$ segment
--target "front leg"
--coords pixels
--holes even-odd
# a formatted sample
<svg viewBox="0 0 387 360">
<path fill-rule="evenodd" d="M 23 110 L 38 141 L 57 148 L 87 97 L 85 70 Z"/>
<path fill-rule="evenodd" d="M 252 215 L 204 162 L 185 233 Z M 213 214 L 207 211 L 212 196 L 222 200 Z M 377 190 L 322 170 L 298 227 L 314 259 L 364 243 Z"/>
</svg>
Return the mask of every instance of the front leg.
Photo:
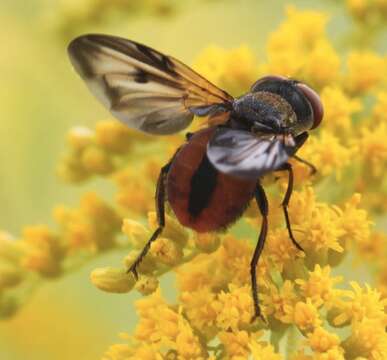
<svg viewBox="0 0 387 360">
<path fill-rule="evenodd" d="M 280 171 L 287 171 L 288 173 L 288 184 L 286 192 L 284 198 L 282 202 L 282 208 L 283 208 L 286 225 L 288 232 L 290 238 L 292 242 L 300 251 L 304 251 L 303 249 L 298 243 L 295 239 L 292 231 L 288 212 L 288 206 L 293 190 L 293 185 L 294 177 L 292 167 L 290 163 L 285 163 L 277 170 Z"/>
</svg>

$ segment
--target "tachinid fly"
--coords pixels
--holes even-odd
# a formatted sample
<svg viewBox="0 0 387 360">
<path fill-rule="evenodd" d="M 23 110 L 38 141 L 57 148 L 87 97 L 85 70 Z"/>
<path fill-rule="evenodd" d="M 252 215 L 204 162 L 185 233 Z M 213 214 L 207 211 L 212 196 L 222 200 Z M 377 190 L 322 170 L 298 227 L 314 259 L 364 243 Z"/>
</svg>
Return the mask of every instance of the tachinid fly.
<svg viewBox="0 0 387 360">
<path fill-rule="evenodd" d="M 288 159 L 293 158 L 311 167 L 314 172 L 314 166 L 296 156 L 297 151 L 307 139 L 309 130 L 318 127 L 323 117 L 323 106 L 317 93 L 302 82 L 280 76 L 267 76 L 258 80 L 245 95 L 235 99 L 225 91 L 220 89 L 178 60 L 139 43 L 114 36 L 91 34 L 78 37 L 69 44 L 68 51 L 72 64 L 91 91 L 104 106 L 117 118 L 129 126 L 151 134 L 162 135 L 173 134 L 186 128 L 196 116 L 217 117 L 217 124 L 192 134 L 187 134 L 187 142 L 179 148 L 169 162 L 161 169 L 156 190 L 156 208 L 158 219 L 158 227 L 129 270 L 137 277 L 137 267 L 150 248 L 150 244 L 162 233 L 165 223 L 164 207 L 166 198 L 181 224 L 198 232 L 209 232 L 226 228 L 240 217 L 253 197 L 262 215 L 262 225 L 250 268 L 255 316 L 261 316 L 257 292 L 256 266 L 264 245 L 268 228 L 268 202 L 260 180 L 265 174 L 275 171 L 286 171 L 288 175 L 288 186 L 282 203 L 287 229 L 291 240 L 298 249 L 303 250 L 293 236 L 287 210 L 293 187 L 293 171 Z"/>
</svg>

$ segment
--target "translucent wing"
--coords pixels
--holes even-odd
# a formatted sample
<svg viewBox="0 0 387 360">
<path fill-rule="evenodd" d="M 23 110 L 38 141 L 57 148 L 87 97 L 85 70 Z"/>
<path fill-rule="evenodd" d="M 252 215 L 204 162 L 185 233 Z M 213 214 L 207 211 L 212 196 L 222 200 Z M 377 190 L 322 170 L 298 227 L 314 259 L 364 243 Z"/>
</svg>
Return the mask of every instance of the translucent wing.
<svg viewBox="0 0 387 360">
<path fill-rule="evenodd" d="M 277 135 L 257 136 L 247 131 L 229 129 L 220 127 L 216 131 L 208 145 L 207 151 L 207 155 L 211 163 L 221 172 L 242 178 L 255 179 L 267 173 L 277 169 L 289 159 L 297 150 L 296 144 L 292 136 Z"/>
<path fill-rule="evenodd" d="M 118 37 L 103 35 L 86 35 L 77 38 L 70 43 L 68 50 L 71 61 L 76 70 L 99 101 L 109 109 L 113 115 L 131 127 L 153 134 L 170 134 L 181 130 L 189 125 L 194 115 L 203 116 L 218 112 L 227 111 L 233 98 L 224 91 L 215 86 L 191 69 L 179 61 L 141 44 Z"/>
</svg>

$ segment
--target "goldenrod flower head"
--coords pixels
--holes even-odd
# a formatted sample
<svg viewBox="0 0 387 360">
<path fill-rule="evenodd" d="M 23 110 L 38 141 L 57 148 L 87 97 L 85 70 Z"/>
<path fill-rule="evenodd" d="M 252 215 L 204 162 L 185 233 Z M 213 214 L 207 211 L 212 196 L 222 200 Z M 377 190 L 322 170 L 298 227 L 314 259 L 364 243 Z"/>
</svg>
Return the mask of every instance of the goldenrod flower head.
<svg viewBox="0 0 387 360">
<path fill-rule="evenodd" d="M 344 79 L 344 83 L 346 87 L 351 93 L 360 94 L 364 93 L 375 87 L 383 80 L 385 80 L 385 75 L 387 68 L 387 61 L 373 52 L 367 51 L 360 52 L 358 51 L 354 51 L 349 54 L 347 61 L 348 73 Z"/>
<path fill-rule="evenodd" d="M 39 272 L 41 275 L 50 277 L 54 276 L 58 276 L 61 270 L 61 263 L 64 256 L 64 247 L 57 235 L 52 232 L 46 225 L 28 226 L 24 228 L 22 236 L 25 247 L 25 253 L 22 262 L 23 265 L 26 269 Z"/>
<path fill-rule="evenodd" d="M 225 355 L 230 359 L 235 359 L 235 360 L 248 358 L 249 352 L 249 343 L 250 337 L 248 331 L 237 331 L 223 331 L 218 334 L 219 339 L 224 346 L 225 350 Z"/>
<path fill-rule="evenodd" d="M 360 138 L 358 140 L 359 152 L 364 160 L 363 160 L 366 167 L 365 176 L 373 178 L 379 178 L 384 174 L 384 170 L 387 164 L 387 144 L 385 140 L 387 135 L 387 125 L 385 122 L 381 122 L 371 129 L 367 127 L 362 127 L 361 132 Z"/>
<path fill-rule="evenodd" d="M 194 62 L 193 67 L 202 75 L 212 82 L 238 96 L 256 80 L 258 71 L 255 58 L 252 52 L 248 46 L 242 44 L 239 48 L 228 50 L 215 46 L 210 46 L 204 49 Z"/>
<path fill-rule="evenodd" d="M 81 248 L 86 248 L 95 251 L 107 249 L 114 245 L 116 235 L 120 227 L 121 222 L 117 214 L 114 209 L 103 201 L 99 196 L 94 193 L 86 193 L 81 200 L 81 204 L 79 209 L 70 209 L 63 206 L 59 206 L 54 209 L 54 217 L 63 230 L 63 237 L 65 242 L 68 246 L 70 251 L 78 250 Z"/>
<path fill-rule="evenodd" d="M 330 266 L 326 266 L 322 268 L 319 264 L 316 264 L 313 271 L 309 272 L 307 280 L 301 279 L 295 280 L 295 283 L 300 286 L 300 291 L 303 296 L 308 299 L 318 308 L 323 305 L 328 308 L 335 298 L 341 294 L 341 291 L 334 289 L 335 285 L 343 280 L 343 278 L 339 276 L 335 277 L 331 277 L 331 270 Z"/>
<path fill-rule="evenodd" d="M 184 354 L 186 359 L 204 359 L 205 352 L 198 338 L 194 333 L 189 323 L 182 314 L 182 310 L 176 310 L 169 306 L 161 296 L 159 289 L 151 295 L 144 299 L 137 301 L 136 305 L 138 313 L 140 317 L 140 322 L 136 328 L 134 336 L 137 340 L 152 344 L 158 349 L 169 349 L 174 350 L 179 354 Z"/>
<path fill-rule="evenodd" d="M 385 330 L 385 325 L 381 324 L 377 319 L 364 319 L 363 321 L 355 322 L 352 326 L 352 331 L 350 336 L 342 344 L 345 350 L 346 357 L 352 359 L 352 358 L 356 359 L 359 357 L 364 357 L 365 359 L 376 360 L 381 360 L 387 358 L 387 334 Z"/>
<path fill-rule="evenodd" d="M 115 120 L 107 120 L 105 121 L 101 121 L 97 123 L 95 133 L 96 139 L 96 143 L 105 149 L 112 152 L 120 154 L 125 153 L 129 150 L 132 144 L 131 140 L 131 136 L 133 132 L 129 127 Z"/>
<path fill-rule="evenodd" d="M 213 307 L 217 313 L 216 323 L 219 328 L 225 330 L 232 329 L 230 330 L 236 331 L 250 324 L 253 314 L 253 305 L 250 287 L 246 285 L 242 287 L 238 287 L 230 283 L 228 291 L 224 291 L 220 292 L 217 298 L 213 303 Z"/>
<path fill-rule="evenodd" d="M 294 311 L 294 322 L 297 327 L 302 331 L 307 333 L 313 331 L 317 327 L 321 325 L 322 323 L 317 307 L 313 304 L 311 299 L 307 297 L 306 302 L 300 301 L 295 304 Z"/>
<path fill-rule="evenodd" d="M 288 324 L 293 323 L 294 319 L 294 308 L 299 299 L 299 297 L 294 288 L 294 283 L 287 279 L 279 290 L 275 285 L 271 285 L 267 293 L 261 294 L 262 301 L 265 306 L 264 314 L 268 316 L 272 316 L 283 323 Z"/>
<path fill-rule="evenodd" d="M 316 327 L 313 332 L 308 333 L 308 344 L 313 351 L 320 353 L 324 353 L 332 349 L 337 348 L 340 344 L 340 337 L 335 334 L 329 332 L 325 329 L 321 327 Z"/>
<path fill-rule="evenodd" d="M 307 54 L 305 54 L 304 65 L 300 70 L 301 72 L 300 76 L 308 81 L 309 84 L 319 89 L 325 86 L 333 83 L 339 79 L 340 59 L 337 53 L 329 41 L 323 38 L 316 42 L 315 47 Z M 324 121 L 329 118 L 324 114 Z"/>
<path fill-rule="evenodd" d="M 352 157 L 354 156 L 356 148 L 343 144 L 337 136 L 326 130 L 322 130 L 319 135 L 311 138 L 307 145 L 300 149 L 299 154 L 302 158 L 306 158 L 316 166 L 318 170 L 318 175 L 321 175 L 325 177 L 331 174 L 335 174 L 337 180 L 340 180 L 343 169 L 344 168 L 351 163 Z"/>
<path fill-rule="evenodd" d="M 90 275 L 90 279 L 93 284 L 101 290 L 108 292 L 117 293 L 125 293 L 130 291 L 133 287 L 135 283 L 134 276 L 130 273 L 128 273 L 126 269 L 120 269 L 108 267 L 98 268 L 92 271 Z"/>
<path fill-rule="evenodd" d="M 324 105 L 325 112 L 324 117 L 324 128 L 329 129 L 336 132 L 337 134 L 345 136 L 352 129 L 352 115 L 362 109 L 362 106 L 359 100 L 348 96 L 339 86 L 330 86 L 324 88 L 321 93 L 321 99 Z"/>
<path fill-rule="evenodd" d="M 111 158 L 109 153 L 101 147 L 95 146 L 90 146 L 85 149 L 82 153 L 80 158 L 83 166 L 86 171 L 91 173 L 102 174 L 109 174 L 114 170 L 114 166 Z"/>
<path fill-rule="evenodd" d="M 182 305 L 184 311 L 193 328 L 199 330 L 207 339 L 211 339 L 218 331 L 216 325 L 217 312 L 213 305 L 216 297 L 215 293 L 207 286 L 203 286 L 199 289 L 194 291 L 185 291 L 181 293 L 179 300 Z"/>
</svg>

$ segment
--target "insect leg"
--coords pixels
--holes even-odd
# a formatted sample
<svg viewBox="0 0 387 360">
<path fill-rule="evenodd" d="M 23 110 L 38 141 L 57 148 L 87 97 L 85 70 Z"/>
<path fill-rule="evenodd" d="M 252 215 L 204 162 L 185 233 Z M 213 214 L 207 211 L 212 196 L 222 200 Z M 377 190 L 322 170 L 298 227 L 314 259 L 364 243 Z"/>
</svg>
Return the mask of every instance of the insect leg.
<svg viewBox="0 0 387 360">
<path fill-rule="evenodd" d="M 314 175 L 317 171 L 317 168 L 312 164 L 306 160 L 305 160 L 301 158 L 296 155 L 291 156 L 296 160 L 304 164 L 310 168 L 310 175 Z"/>
<path fill-rule="evenodd" d="M 288 171 L 288 184 L 286 192 L 284 198 L 282 202 L 282 206 L 284 213 L 286 225 L 288 232 L 290 238 L 292 242 L 300 251 L 304 251 L 303 249 L 298 243 L 295 239 L 292 232 L 291 227 L 288 211 L 288 205 L 292 194 L 293 188 L 293 179 L 294 179 L 292 167 L 290 163 L 286 163 L 281 166 L 280 170 Z"/>
<path fill-rule="evenodd" d="M 128 272 L 132 272 L 135 278 L 138 279 L 137 267 L 138 267 L 142 260 L 149 250 L 151 245 L 153 241 L 155 241 L 162 232 L 165 225 L 165 178 L 169 169 L 171 162 L 162 167 L 157 182 L 155 199 L 156 203 L 156 211 L 158 224 L 158 228 L 154 232 L 136 259 L 130 267 Z"/>
<path fill-rule="evenodd" d="M 255 197 L 257 204 L 262 216 L 262 223 L 260 233 L 258 238 L 258 242 L 255 249 L 250 265 L 250 269 L 252 289 L 252 293 L 254 304 L 254 311 L 255 313 L 252 319 L 253 322 L 257 317 L 262 317 L 259 305 L 258 292 L 257 282 L 256 275 L 256 267 L 260 256 L 263 249 L 267 234 L 268 226 L 268 202 L 263 188 L 260 183 L 258 183 L 255 192 Z"/>
</svg>

